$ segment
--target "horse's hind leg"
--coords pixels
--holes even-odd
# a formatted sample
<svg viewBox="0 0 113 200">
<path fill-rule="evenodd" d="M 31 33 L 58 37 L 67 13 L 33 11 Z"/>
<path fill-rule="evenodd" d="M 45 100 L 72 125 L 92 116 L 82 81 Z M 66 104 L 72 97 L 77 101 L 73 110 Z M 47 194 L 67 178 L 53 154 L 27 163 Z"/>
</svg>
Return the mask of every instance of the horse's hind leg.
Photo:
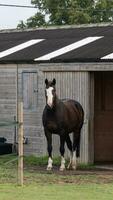
<svg viewBox="0 0 113 200">
<path fill-rule="evenodd" d="M 71 169 L 72 168 L 72 164 L 73 152 L 72 142 L 69 135 L 68 136 L 67 134 L 66 139 L 67 146 L 70 151 L 70 161 L 68 165 L 67 169 Z"/>
<path fill-rule="evenodd" d="M 76 169 L 77 167 L 77 158 L 79 157 L 80 151 L 80 130 L 76 130 L 73 134 L 73 152 L 72 165 L 72 169 Z"/>
<path fill-rule="evenodd" d="M 45 131 L 45 135 L 47 140 L 47 144 L 48 156 L 49 156 L 48 161 L 47 170 L 51 170 L 52 168 L 52 162 L 53 164 L 52 155 L 52 135 L 49 131 Z"/>
<path fill-rule="evenodd" d="M 60 171 L 64 171 L 65 167 L 65 160 L 64 156 L 65 150 L 64 146 L 65 144 L 65 137 L 66 136 L 62 135 L 60 137 L 60 148 L 61 158 L 61 162 Z"/>
</svg>

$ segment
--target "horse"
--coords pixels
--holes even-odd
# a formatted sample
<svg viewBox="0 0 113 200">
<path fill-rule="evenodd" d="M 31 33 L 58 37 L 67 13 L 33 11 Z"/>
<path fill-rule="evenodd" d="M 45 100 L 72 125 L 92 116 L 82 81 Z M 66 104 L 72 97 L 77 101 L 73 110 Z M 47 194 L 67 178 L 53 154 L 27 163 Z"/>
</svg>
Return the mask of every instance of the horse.
<svg viewBox="0 0 113 200">
<path fill-rule="evenodd" d="M 43 111 L 42 119 L 44 130 L 45 135 L 47 140 L 48 160 L 47 170 L 51 170 L 53 166 L 52 153 L 52 134 L 56 134 L 60 136 L 60 146 L 61 162 L 60 171 L 63 171 L 65 168 L 65 160 L 64 156 L 65 150 L 65 142 L 70 152 L 70 161 L 67 168 L 70 169 L 76 169 L 77 167 L 77 158 L 79 157 L 80 153 L 80 134 L 84 119 L 84 112 L 82 107 L 80 103 L 72 99 L 64 99 L 60 100 L 57 95 L 56 92 L 56 81 L 55 77 L 52 81 L 48 81 L 48 79 L 45 79 L 45 93 L 46 103 L 45 107 Z M 70 138 L 70 137 L 70 133 L 73 133 L 73 143 Z"/>
</svg>

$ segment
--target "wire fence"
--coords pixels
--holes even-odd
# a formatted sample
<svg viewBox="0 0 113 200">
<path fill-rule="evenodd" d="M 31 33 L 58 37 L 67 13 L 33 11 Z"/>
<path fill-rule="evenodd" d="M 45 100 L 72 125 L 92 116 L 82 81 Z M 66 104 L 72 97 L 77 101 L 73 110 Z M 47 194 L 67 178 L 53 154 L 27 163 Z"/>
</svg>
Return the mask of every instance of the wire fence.
<svg viewBox="0 0 113 200">
<path fill-rule="evenodd" d="M 0 158 L 0 183 L 15 183 L 15 185 L 18 181 L 18 155 L 16 154 L 9 154 L 7 155 L 1 155 Z"/>
<path fill-rule="evenodd" d="M 13 140 L 14 140 L 12 144 L 8 144 L 4 139 L 4 141 L 0 143 L 0 154 L 3 154 L 12 153 L 15 151 L 16 154 L 8 155 L 1 155 L 0 158 L 0 182 L 5 182 L 3 181 L 11 182 L 15 180 L 17 183 L 17 180 L 19 185 L 23 185 L 23 104 L 21 101 L 18 105 L 18 121 L 14 120 L 15 121 L 7 121 L 9 120 L 0 121 L 0 128 L 7 127 L 10 129 L 12 129 L 9 127 L 14 127 L 14 131 L 17 131 L 17 133 L 15 132 Z M 15 134 L 17 134 L 18 139 L 18 143 L 16 140 Z M 12 147 L 12 151 L 10 150 Z M 7 147 L 7 151 L 6 149 Z M 17 161 L 18 159 L 18 163 Z"/>
<path fill-rule="evenodd" d="M 10 121 L 0 121 L 0 127 L 5 127 L 9 126 L 7 127 L 14 126 L 18 126 L 19 124 L 19 122 L 13 121 L 14 122 Z"/>
</svg>

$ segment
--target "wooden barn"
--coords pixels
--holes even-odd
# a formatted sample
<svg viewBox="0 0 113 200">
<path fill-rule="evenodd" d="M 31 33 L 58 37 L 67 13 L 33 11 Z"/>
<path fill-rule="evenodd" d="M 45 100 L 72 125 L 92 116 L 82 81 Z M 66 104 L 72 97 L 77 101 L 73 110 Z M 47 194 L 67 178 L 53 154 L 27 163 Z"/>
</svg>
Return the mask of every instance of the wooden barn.
<svg viewBox="0 0 113 200">
<path fill-rule="evenodd" d="M 45 103 L 44 80 L 47 76 L 48 79 L 56 78 L 57 93 L 60 98 L 70 98 L 75 99 L 81 103 L 84 109 L 85 115 L 84 123 L 81 135 L 81 145 L 80 162 L 86 163 L 103 162 L 113 162 L 113 26 L 80 27 L 69 27 L 45 29 L 29 30 L 20 31 L 16 30 L 10 31 L 1 31 L 0 34 L 0 121 L 6 121 L 13 122 L 15 117 L 17 118 L 17 103 L 22 99 L 24 107 L 24 135 L 28 142 L 24 146 L 24 153 L 27 155 L 31 154 L 38 155 L 46 155 L 46 142 L 43 130 L 42 121 L 42 113 Z M 14 126 L 0 126 L 0 137 L 5 137 L 9 143 L 13 143 L 15 137 L 16 129 Z M 54 136 L 53 143 L 54 153 L 58 156 L 59 140 L 58 136 Z"/>
</svg>

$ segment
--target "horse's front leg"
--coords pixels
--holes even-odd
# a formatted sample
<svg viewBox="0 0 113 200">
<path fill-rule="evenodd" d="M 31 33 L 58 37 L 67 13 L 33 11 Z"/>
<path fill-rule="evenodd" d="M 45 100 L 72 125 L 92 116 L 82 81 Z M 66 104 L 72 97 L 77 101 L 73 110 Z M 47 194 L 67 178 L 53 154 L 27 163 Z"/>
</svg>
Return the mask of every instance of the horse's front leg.
<svg viewBox="0 0 113 200">
<path fill-rule="evenodd" d="M 47 145 L 48 157 L 49 155 L 48 161 L 47 170 L 51 170 L 52 168 L 52 162 L 53 164 L 52 155 L 52 133 L 48 131 L 45 131 L 45 135 L 47 140 Z"/>
<path fill-rule="evenodd" d="M 65 144 L 65 136 L 61 135 L 60 138 L 60 148 L 61 158 L 61 162 L 60 171 L 64 171 L 65 167 L 65 160 L 64 156 L 65 150 L 64 146 Z"/>
</svg>

